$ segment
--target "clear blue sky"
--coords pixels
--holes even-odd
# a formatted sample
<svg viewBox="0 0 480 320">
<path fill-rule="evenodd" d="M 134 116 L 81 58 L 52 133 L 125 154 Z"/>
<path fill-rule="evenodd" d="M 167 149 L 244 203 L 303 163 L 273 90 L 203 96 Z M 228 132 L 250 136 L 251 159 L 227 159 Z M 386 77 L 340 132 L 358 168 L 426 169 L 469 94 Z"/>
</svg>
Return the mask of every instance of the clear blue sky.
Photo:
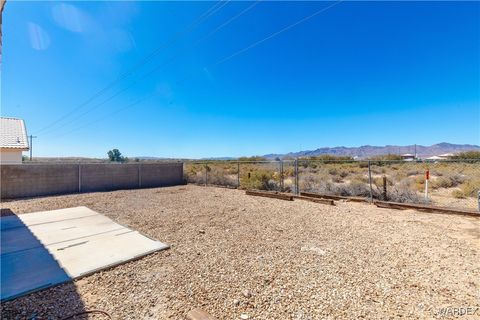
<svg viewBox="0 0 480 320">
<path fill-rule="evenodd" d="M 253 2 L 230 2 L 194 28 L 186 28 L 216 3 L 210 2 L 7 2 L 4 10 L 3 37 L 1 114 L 25 119 L 29 133 L 37 134 L 34 151 L 37 156 L 87 156 L 104 157 L 109 149 L 117 147 L 127 156 L 199 157 L 252 155 L 313 149 L 324 146 L 346 146 L 400 144 L 431 144 L 443 142 L 480 144 L 480 2 L 342 2 L 314 17 L 220 64 L 216 62 L 333 3 L 330 2 L 260 2 L 209 37 L 199 41 L 232 17 L 251 6 Z M 119 82 L 90 103 L 76 108 L 173 36 L 173 40 L 131 76 Z M 157 66 L 164 64 L 161 68 L 102 105 L 91 109 Z M 129 108 L 125 107 L 145 96 L 150 97 Z M 55 123 L 64 114 L 70 115 Z"/>
</svg>

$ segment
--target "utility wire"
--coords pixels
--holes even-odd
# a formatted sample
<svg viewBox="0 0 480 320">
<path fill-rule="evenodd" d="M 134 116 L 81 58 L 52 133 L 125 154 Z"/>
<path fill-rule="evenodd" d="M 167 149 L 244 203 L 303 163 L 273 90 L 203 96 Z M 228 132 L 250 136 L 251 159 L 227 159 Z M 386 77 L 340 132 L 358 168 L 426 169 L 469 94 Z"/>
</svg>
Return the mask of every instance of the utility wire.
<svg viewBox="0 0 480 320">
<path fill-rule="evenodd" d="M 300 24 L 305 22 L 317 16 L 338 4 L 344 0 L 337 0 L 337 1 L 315 12 L 310 15 L 305 17 L 300 20 L 281 29 L 273 33 L 268 36 L 257 41 L 229 55 L 209 65 L 204 68 L 211 68 L 219 65 L 257 46 L 268 40 L 280 35 L 280 34 L 293 28 Z M 178 85 L 188 80 L 193 77 L 196 73 L 192 73 L 192 74 L 177 82 Z"/>
<path fill-rule="evenodd" d="M 217 66 L 253 48 L 270 39 L 279 35 L 284 32 L 289 30 L 292 28 L 317 16 L 343 1 L 344 0 L 338 0 L 332 4 L 321 9 L 304 18 L 277 31 L 264 38 L 253 43 L 213 63 L 202 69 L 203 70 L 206 68 L 213 67 Z M 93 122 L 88 123 L 85 125 L 68 132 L 62 136 L 66 135 L 90 125 L 107 118 L 143 101 L 145 99 L 140 99 L 140 100 L 131 105 L 129 105 L 125 108 L 120 109 L 111 113 L 107 114 L 103 117 Z M 192 77 L 191 75 L 187 77 L 180 81 L 177 81 L 177 85 L 179 85 Z M 149 98 L 153 95 L 151 94 L 147 96 Z"/>
<path fill-rule="evenodd" d="M 223 63 L 231 59 L 236 56 L 249 50 L 270 39 L 275 37 L 282 33 L 295 27 L 300 24 L 305 22 L 322 13 L 333 7 L 343 0 L 338 0 L 330 5 L 325 7 L 298 21 L 290 25 L 285 27 L 278 31 L 273 33 L 270 35 L 262 39 L 257 41 L 246 47 L 237 51 L 230 55 L 220 60 L 209 66 L 209 67 L 213 67 Z"/>
<path fill-rule="evenodd" d="M 258 0 L 237 14 L 226 21 L 214 29 L 205 36 L 201 38 L 197 41 L 191 46 L 187 49 L 177 52 L 179 53 L 163 63 L 157 66 L 153 69 L 143 75 L 139 78 L 135 80 L 126 87 L 119 91 L 118 91 L 111 96 L 105 100 L 99 103 L 65 123 L 56 128 L 53 128 L 44 132 L 44 135 L 49 134 L 59 129 L 75 122 L 79 119 L 118 96 L 132 87 L 139 82 L 147 78 L 163 67 L 164 67 L 170 64 L 187 52 L 202 42 L 206 40 L 212 36 L 217 32 L 245 13 L 250 10 L 262 0 Z"/>
<path fill-rule="evenodd" d="M 66 133 L 61 136 L 67 135 L 99 122 L 106 119 L 111 116 L 113 116 L 125 110 L 135 106 L 142 102 L 143 102 L 159 93 L 150 93 L 148 95 L 136 100 L 136 101 L 120 109 L 118 109 L 113 112 L 109 113 L 104 116 L 86 124 L 69 131 Z"/>
<path fill-rule="evenodd" d="M 139 68 L 146 64 L 150 61 L 163 50 L 174 44 L 179 38 L 195 29 L 199 25 L 226 5 L 230 0 L 223 1 L 221 0 L 217 2 L 205 12 L 196 19 L 185 28 L 176 33 L 168 40 L 164 42 L 152 52 L 141 60 L 131 68 L 101 89 L 82 103 L 54 121 L 37 131 L 37 134 L 42 132 L 67 118 L 105 92 L 119 82 L 134 73 Z"/>
</svg>

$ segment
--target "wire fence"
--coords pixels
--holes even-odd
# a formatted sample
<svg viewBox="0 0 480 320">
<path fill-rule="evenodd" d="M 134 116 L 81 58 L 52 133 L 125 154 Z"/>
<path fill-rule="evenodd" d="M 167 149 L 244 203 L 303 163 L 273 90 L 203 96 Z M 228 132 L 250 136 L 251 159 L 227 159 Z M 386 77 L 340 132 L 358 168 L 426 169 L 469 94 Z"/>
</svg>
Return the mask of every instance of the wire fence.
<svg viewBox="0 0 480 320">
<path fill-rule="evenodd" d="M 445 207 L 468 209 L 480 209 L 480 159 L 470 160 L 414 161 L 366 161 L 349 160 L 335 161 L 295 159 L 297 160 L 267 161 L 195 161 L 185 162 L 184 172 L 185 180 L 189 183 L 244 189 L 253 189 L 294 193 L 307 192 L 326 195 L 364 197 L 367 201 L 382 200 L 406 203 L 428 204 Z"/>
</svg>

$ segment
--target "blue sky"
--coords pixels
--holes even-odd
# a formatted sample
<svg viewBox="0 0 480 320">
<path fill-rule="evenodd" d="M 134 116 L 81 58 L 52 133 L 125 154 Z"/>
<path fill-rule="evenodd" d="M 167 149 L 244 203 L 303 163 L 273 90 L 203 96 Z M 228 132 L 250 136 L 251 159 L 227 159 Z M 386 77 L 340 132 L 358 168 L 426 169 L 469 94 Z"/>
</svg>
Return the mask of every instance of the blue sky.
<svg viewBox="0 0 480 320">
<path fill-rule="evenodd" d="M 1 114 L 25 119 L 29 133 L 36 134 L 34 154 L 38 156 L 82 156 L 105 157 L 108 149 L 119 148 L 126 156 L 199 157 L 254 155 L 313 149 L 324 146 L 346 146 L 400 144 L 431 144 L 443 142 L 480 144 L 480 2 L 341 2 L 314 17 L 219 64 L 222 59 L 332 4 L 328 2 L 258 2 L 228 2 L 203 21 L 192 26 L 192 22 L 214 6 L 214 2 L 19 2 L 8 1 L 4 10 L 3 34 Z M 128 77 L 117 82 L 87 104 L 83 103 L 157 49 L 157 53 Z M 243 11 L 241 15 L 219 29 L 221 25 Z M 148 76 L 143 76 L 158 66 L 157 70 Z"/>
</svg>

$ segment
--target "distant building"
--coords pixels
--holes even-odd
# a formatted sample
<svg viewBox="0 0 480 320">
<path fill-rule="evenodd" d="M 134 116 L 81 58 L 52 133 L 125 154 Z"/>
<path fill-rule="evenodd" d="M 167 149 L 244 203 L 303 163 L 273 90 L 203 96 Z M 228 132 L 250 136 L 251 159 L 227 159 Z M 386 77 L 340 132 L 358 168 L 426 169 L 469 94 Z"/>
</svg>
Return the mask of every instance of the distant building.
<svg viewBox="0 0 480 320">
<path fill-rule="evenodd" d="M 438 156 L 432 156 L 424 159 L 427 161 L 435 161 L 442 160 L 444 159 Z"/>
<path fill-rule="evenodd" d="M 447 154 L 442 154 L 437 157 L 440 157 L 442 159 L 449 159 L 453 157 L 455 155 L 452 153 L 445 153 Z"/>
<path fill-rule="evenodd" d="M 0 164 L 22 164 L 22 152 L 30 150 L 29 149 L 27 134 L 24 122 L 22 119 L 4 117 L 0 117 Z"/>
<path fill-rule="evenodd" d="M 451 153 L 447 153 L 445 154 L 432 156 L 425 159 L 425 160 L 430 161 L 438 161 L 451 159 L 451 158 L 455 155 Z"/>
<path fill-rule="evenodd" d="M 407 153 L 408 154 L 402 154 L 401 156 L 404 161 L 414 161 L 415 159 L 415 155 Z"/>
</svg>

